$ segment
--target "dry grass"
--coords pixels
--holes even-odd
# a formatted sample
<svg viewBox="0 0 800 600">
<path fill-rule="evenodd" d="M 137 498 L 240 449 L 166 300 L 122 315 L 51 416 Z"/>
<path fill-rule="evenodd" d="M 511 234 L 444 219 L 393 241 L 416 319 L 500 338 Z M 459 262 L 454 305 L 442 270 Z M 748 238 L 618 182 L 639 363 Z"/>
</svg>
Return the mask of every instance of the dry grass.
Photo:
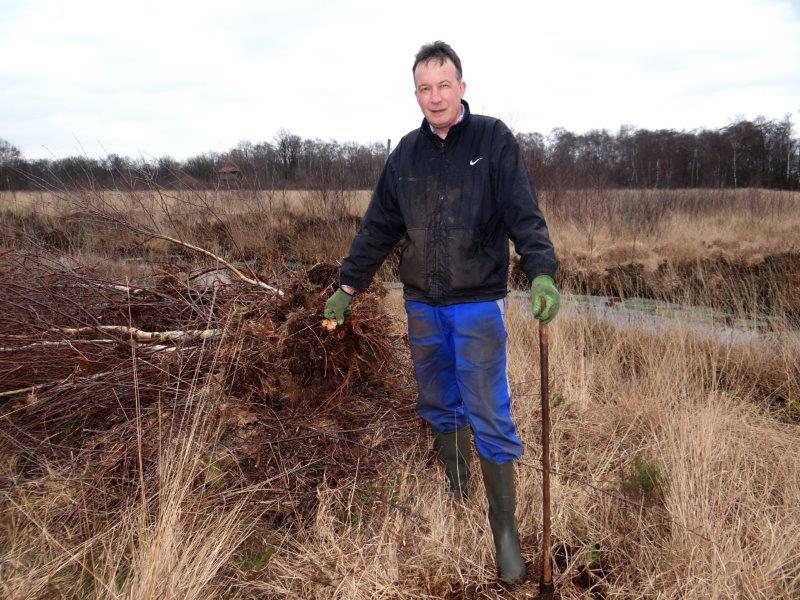
<svg viewBox="0 0 800 600">
<path fill-rule="evenodd" d="M 0 191 L 0 207 L 20 213 L 33 212 L 44 214 L 59 215 L 73 207 L 75 198 L 89 195 L 103 200 L 113 206 L 124 208 L 138 206 L 158 213 L 165 207 L 180 211 L 193 212 L 192 208 L 198 212 L 204 207 L 209 207 L 223 214 L 237 214 L 246 213 L 256 207 L 269 210 L 290 210 L 294 212 L 319 212 L 332 205 L 345 209 L 355 215 L 364 213 L 371 194 L 368 190 L 357 190 L 337 192 L 313 190 L 198 190 L 192 191 L 160 190 L 131 192 L 114 190 L 96 190 L 89 192 L 74 192 L 66 191 L 14 192 Z"/>
<path fill-rule="evenodd" d="M 800 354 L 787 345 L 777 356 L 755 347 L 726 347 L 698 339 L 679 327 L 665 336 L 619 331 L 588 316 L 563 316 L 555 321 L 551 332 L 553 465 L 563 476 L 553 480 L 554 526 L 557 562 L 556 583 L 564 598 L 796 598 L 800 590 L 800 452 L 798 426 L 774 418 L 767 388 L 780 388 L 788 402 L 799 402 Z M 58 542 L 47 528 L 49 514 L 79 497 L 78 482 L 61 480 L 55 471 L 31 481 L 16 480 L 2 501 L 1 585 L 5 597 L 196 598 L 206 597 L 345 598 L 533 598 L 534 581 L 509 591 L 493 583 L 492 548 L 480 478 L 472 478 L 471 499 L 461 506 L 450 502 L 442 475 L 425 447 L 414 448 L 377 479 L 366 479 L 355 468 L 348 480 L 333 488 L 323 485 L 318 489 L 319 507 L 312 521 L 295 536 L 249 526 L 254 522 L 242 516 L 243 498 L 226 497 L 224 489 L 192 484 L 207 465 L 200 420 L 194 440 L 163 450 L 161 488 L 136 499 L 120 515 L 86 515 L 86 529 Z M 535 563 L 540 542 L 539 412 L 535 329 L 523 309 L 511 304 L 508 320 L 514 411 L 527 450 L 518 472 L 520 494 L 518 511 L 525 557 Z M 399 297 L 391 294 L 385 302 L 403 328 Z M 14 466 L 5 464 L 2 475 L 13 479 Z M 132 561 L 120 559 L 133 546 Z"/>
<path fill-rule="evenodd" d="M 800 324 L 800 193 L 746 189 L 742 190 L 574 190 L 567 192 L 545 191 L 540 196 L 560 263 L 557 285 L 580 294 L 648 298 L 710 307 L 737 315 L 769 315 Z M 145 272 L 141 263 L 173 265 L 180 261 L 187 268 L 208 264 L 202 259 L 146 232 L 182 239 L 226 258 L 264 267 L 338 261 L 345 257 L 370 193 L 366 192 L 304 191 L 156 191 L 146 192 L 95 191 L 0 195 L 0 248 L 27 248 L 39 244 L 105 270 L 114 262 L 133 278 Z M 380 269 L 380 277 L 394 280 L 401 249 L 400 244 Z M 529 284 L 513 258 L 512 284 L 523 289 Z M 111 222 L 97 215 L 114 217 Z"/>
<path fill-rule="evenodd" d="M 131 231 L 127 223 L 190 242 L 233 259 L 264 261 L 281 259 L 309 264 L 344 256 L 357 226 L 357 216 L 366 206 L 369 192 L 285 191 L 269 192 L 221 191 L 171 192 L 128 192 L 106 191 L 43 193 L 0 193 L 0 248 L 26 248 L 36 243 L 84 260 L 87 256 L 93 264 L 122 259 L 157 262 L 193 259 L 190 255 L 182 255 L 168 242 Z M 98 217 L 98 213 L 113 218 L 113 222 Z"/>
<path fill-rule="evenodd" d="M 639 262 L 652 271 L 662 260 L 677 262 L 724 256 L 733 260 L 757 261 L 765 255 L 800 251 L 800 193 L 753 189 L 737 190 L 579 190 L 557 197 L 546 191 L 542 196 L 542 204 L 550 223 L 551 236 L 563 262 L 572 265 L 603 268 L 625 262 Z"/>
<path fill-rule="evenodd" d="M 250 534 L 244 514 L 251 514 L 248 491 L 234 493 L 205 485 L 215 434 L 208 428 L 207 395 L 215 387 L 207 384 L 194 395 L 193 419 L 185 434 L 163 449 L 157 464 L 157 484 L 152 488 L 145 487 L 121 509 L 110 514 L 99 515 L 86 510 L 86 494 L 113 494 L 114 480 L 109 480 L 99 489 L 86 489 L 83 479 L 64 476 L 65 472 L 43 466 L 45 475 L 30 480 L 22 476 L 19 464 L 25 456 L 9 455 L 0 473 L 0 479 L 12 478 L 13 484 L 3 486 L 0 518 L 6 528 L 0 551 L 0 595 L 5 598 L 102 598 L 173 599 L 214 597 L 222 592 L 220 574 L 227 566 L 234 552 Z M 64 514 L 75 514 L 69 510 L 83 511 L 83 526 L 76 531 L 63 530 Z"/>
<path fill-rule="evenodd" d="M 575 190 L 557 193 L 548 189 L 540 193 L 540 201 L 548 221 L 553 243 L 565 268 L 603 268 L 629 262 L 642 263 L 647 270 L 654 270 L 662 260 L 676 262 L 718 257 L 755 262 L 765 256 L 785 252 L 800 252 L 800 193 L 753 189 L 735 190 Z M 299 260 L 309 257 L 335 259 L 343 256 L 357 224 L 354 218 L 362 214 L 369 200 L 370 191 L 339 192 L 282 190 L 260 191 L 209 191 L 120 192 L 116 191 L 72 192 L 0 192 L 0 209 L 7 227 L 24 228 L 24 223 L 10 221 L 10 214 L 31 218 L 33 214 L 45 222 L 40 228 L 61 231 L 66 246 L 90 250 L 106 238 L 87 236 L 85 230 L 92 225 L 81 220 L 81 206 L 101 204 L 128 212 L 134 220 L 147 220 L 151 214 L 168 233 L 186 235 L 198 242 L 210 242 L 234 251 L 241 249 L 247 257 L 270 256 L 277 250 Z M 314 226 L 297 231 L 296 217 L 320 219 Z M 280 246 L 269 232 L 275 231 L 296 241 Z M 134 244 L 118 243 L 122 251 Z M 219 221 L 229 226 L 224 232 Z"/>
<path fill-rule="evenodd" d="M 680 325 L 663 334 L 619 330 L 588 315 L 564 312 L 551 327 L 553 466 L 562 474 L 553 480 L 556 583 L 564 598 L 737 598 L 792 599 L 800 596 L 800 352 L 794 344 L 731 347 L 699 338 Z M 246 491 L 227 489 L 215 461 L 214 433 L 201 406 L 215 383 L 198 381 L 194 427 L 157 455 L 158 484 L 109 515 L 85 510 L 85 495 L 112 494 L 114 480 L 92 489 L 45 461 L 30 469 L 33 458 L 22 454 L 0 456 L 0 596 L 11 598 L 535 598 L 535 579 L 511 591 L 494 584 L 492 547 L 480 477 L 473 478 L 469 502 L 453 505 L 428 446 L 412 449 L 378 477 L 367 477 L 357 468 L 335 486 L 319 485 L 317 511 L 300 531 L 263 525 Z M 600 268 L 636 260 L 654 269 L 660 259 L 677 261 L 720 256 L 756 263 L 766 256 L 798 248 L 799 194 L 742 190 L 657 192 L 573 192 L 563 196 L 541 195 L 554 240 L 566 268 Z M 174 219 L 157 225 L 236 259 L 239 252 L 313 260 L 344 255 L 356 221 L 340 212 L 335 220 L 325 213 L 323 200 L 290 193 L 284 198 L 219 194 L 210 198 L 109 197 L 112 204 L 139 220 L 168 207 Z M 148 259 L 175 261 L 174 248 L 82 221 L 71 198 L 20 195 L 0 197 L 6 245 L 18 244 L 9 233 L 10 215 L 23 217 L 11 226 L 26 229 L 38 218 L 43 240 L 61 230 L 66 261 L 92 260 L 146 278 L 124 261 L 136 252 Z M 534 564 L 540 544 L 539 410 L 536 331 L 524 308 L 511 304 L 508 315 L 510 366 L 516 420 L 527 449 L 518 473 L 520 495 L 518 513 L 525 557 Z M 401 329 L 405 325 L 401 303 L 395 293 L 383 301 Z M 79 514 L 83 525 L 64 531 L 63 514 Z"/>
<path fill-rule="evenodd" d="M 585 318 L 556 320 L 552 333 L 553 464 L 561 473 L 576 474 L 581 481 L 557 477 L 553 485 L 555 554 L 566 545 L 570 550 L 568 563 L 563 560 L 555 581 L 564 598 L 594 597 L 585 589 L 591 583 L 603 598 L 794 598 L 800 591 L 800 445 L 797 426 L 779 423 L 768 415 L 750 379 L 792 365 L 785 378 L 798 377 L 798 353 L 788 351 L 780 362 L 755 352 L 714 348 L 679 329 L 666 337 L 622 333 Z M 473 480 L 471 501 L 461 507 L 447 500 L 442 474 L 421 453 L 410 457 L 385 479 L 412 515 L 385 507 L 373 507 L 368 516 L 354 525 L 337 519 L 344 509 L 353 510 L 353 493 L 345 489 L 329 493 L 313 528 L 272 560 L 263 588 L 287 597 L 319 598 L 532 597 L 536 587 L 530 583 L 510 592 L 493 585 L 491 545 L 480 482 Z M 520 498 L 518 512 L 526 558 L 535 562 L 540 542 L 540 479 L 535 467 L 539 453 L 539 412 L 535 378 L 537 358 L 531 321 L 512 309 L 509 319 L 511 371 L 516 400 L 514 409 L 526 448 L 525 465 L 518 467 Z M 729 375 L 727 382 L 709 372 L 710 368 Z M 584 483 L 611 490 L 611 495 L 601 494 Z"/>
</svg>

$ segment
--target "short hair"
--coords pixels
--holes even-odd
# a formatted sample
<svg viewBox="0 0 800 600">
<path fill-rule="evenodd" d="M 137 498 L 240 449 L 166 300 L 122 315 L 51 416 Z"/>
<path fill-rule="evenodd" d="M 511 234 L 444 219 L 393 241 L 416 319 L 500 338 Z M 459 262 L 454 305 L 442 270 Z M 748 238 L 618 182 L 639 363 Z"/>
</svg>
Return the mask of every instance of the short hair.
<svg viewBox="0 0 800 600">
<path fill-rule="evenodd" d="M 418 64 L 425 63 L 435 59 L 441 66 L 448 59 L 452 61 L 456 70 L 457 81 L 461 81 L 462 77 L 462 68 L 460 59 L 450 45 L 438 39 L 437 41 L 423 45 L 415 56 L 415 60 L 412 69 L 412 74 L 414 74 Z"/>
</svg>

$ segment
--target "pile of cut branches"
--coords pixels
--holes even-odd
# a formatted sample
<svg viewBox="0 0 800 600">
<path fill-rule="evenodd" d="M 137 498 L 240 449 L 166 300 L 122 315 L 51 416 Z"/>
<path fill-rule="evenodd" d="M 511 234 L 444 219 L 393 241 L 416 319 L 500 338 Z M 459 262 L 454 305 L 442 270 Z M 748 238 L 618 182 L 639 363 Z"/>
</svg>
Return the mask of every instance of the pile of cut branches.
<svg viewBox="0 0 800 600">
<path fill-rule="evenodd" d="M 31 472 L 45 464 L 119 482 L 120 499 L 147 478 L 155 477 L 158 449 L 189 423 L 197 394 L 205 394 L 204 408 L 215 430 L 215 456 L 208 458 L 225 486 L 244 486 L 263 481 L 276 481 L 262 491 L 274 501 L 274 519 L 310 514 L 316 502 L 316 488 L 324 481 L 332 485 L 356 468 L 365 477 L 417 441 L 418 430 L 413 406 L 406 343 L 379 303 L 384 290 L 378 282 L 356 298 L 346 324 L 331 331 L 322 326 L 322 306 L 334 288 L 339 269 L 331 263 L 273 275 L 268 281 L 236 271 L 233 277 L 204 273 L 158 272 L 141 285 L 105 280 L 92 270 L 66 266 L 59 259 L 41 254 L 6 252 L 0 258 L 0 452 L 17 455 Z"/>
</svg>

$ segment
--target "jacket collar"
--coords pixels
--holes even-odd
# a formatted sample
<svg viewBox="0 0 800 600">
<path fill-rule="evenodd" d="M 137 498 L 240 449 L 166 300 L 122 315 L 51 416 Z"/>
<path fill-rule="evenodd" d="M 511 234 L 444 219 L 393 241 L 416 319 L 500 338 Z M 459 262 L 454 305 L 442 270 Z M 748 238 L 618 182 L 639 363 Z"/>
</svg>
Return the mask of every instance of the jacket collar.
<svg viewBox="0 0 800 600">
<path fill-rule="evenodd" d="M 466 126 L 470 118 L 470 111 L 469 104 L 463 99 L 461 99 L 461 103 L 464 108 L 464 113 L 463 118 L 449 129 L 446 137 L 442 140 L 437 134 L 433 132 L 427 119 L 423 118 L 421 128 L 423 134 L 433 141 L 449 145 L 451 143 L 458 137 L 460 133 Z"/>
</svg>

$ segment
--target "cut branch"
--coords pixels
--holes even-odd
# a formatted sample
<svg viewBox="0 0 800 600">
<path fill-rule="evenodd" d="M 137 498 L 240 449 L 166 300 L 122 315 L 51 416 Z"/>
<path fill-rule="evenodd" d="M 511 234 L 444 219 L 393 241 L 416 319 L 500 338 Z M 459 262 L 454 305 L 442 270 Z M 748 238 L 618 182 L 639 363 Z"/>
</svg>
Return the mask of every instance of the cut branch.
<svg viewBox="0 0 800 600">
<path fill-rule="evenodd" d="M 37 348 L 72 346 L 77 342 L 73 340 L 66 340 L 50 341 L 46 340 L 44 341 L 34 342 L 22 346 L 12 347 L 0 347 L 0 352 L 4 353 L 15 352 Z M 80 342 L 90 344 L 110 344 L 117 343 L 113 340 L 97 339 L 92 339 L 88 340 L 80 340 Z"/>
<path fill-rule="evenodd" d="M 90 326 L 75 328 L 54 328 L 50 330 L 72 336 L 88 333 L 106 332 L 126 335 L 139 342 L 159 341 L 200 340 L 217 339 L 223 335 L 223 329 L 187 330 L 157 331 L 151 332 L 133 327 L 118 325 L 109 325 L 105 326 Z"/>
<path fill-rule="evenodd" d="M 97 373 L 92 376 L 72 379 L 51 381 L 23 388 L 0 392 L 0 398 L 18 395 L 25 393 L 29 393 L 44 388 L 55 386 L 75 385 L 81 382 L 96 380 L 114 373 L 111 371 L 104 371 L 106 372 Z M 10 415 L 11 411 L 7 413 L 3 413 L 0 417 L 4 418 Z"/>
<path fill-rule="evenodd" d="M 173 237 L 154 232 L 148 232 L 149 235 L 155 238 L 162 239 L 202 254 L 217 261 L 222 264 L 241 280 L 251 285 L 257 286 L 283 297 L 284 292 L 257 279 L 248 277 L 241 271 L 231 263 L 217 255 L 203 248 Z"/>
</svg>

